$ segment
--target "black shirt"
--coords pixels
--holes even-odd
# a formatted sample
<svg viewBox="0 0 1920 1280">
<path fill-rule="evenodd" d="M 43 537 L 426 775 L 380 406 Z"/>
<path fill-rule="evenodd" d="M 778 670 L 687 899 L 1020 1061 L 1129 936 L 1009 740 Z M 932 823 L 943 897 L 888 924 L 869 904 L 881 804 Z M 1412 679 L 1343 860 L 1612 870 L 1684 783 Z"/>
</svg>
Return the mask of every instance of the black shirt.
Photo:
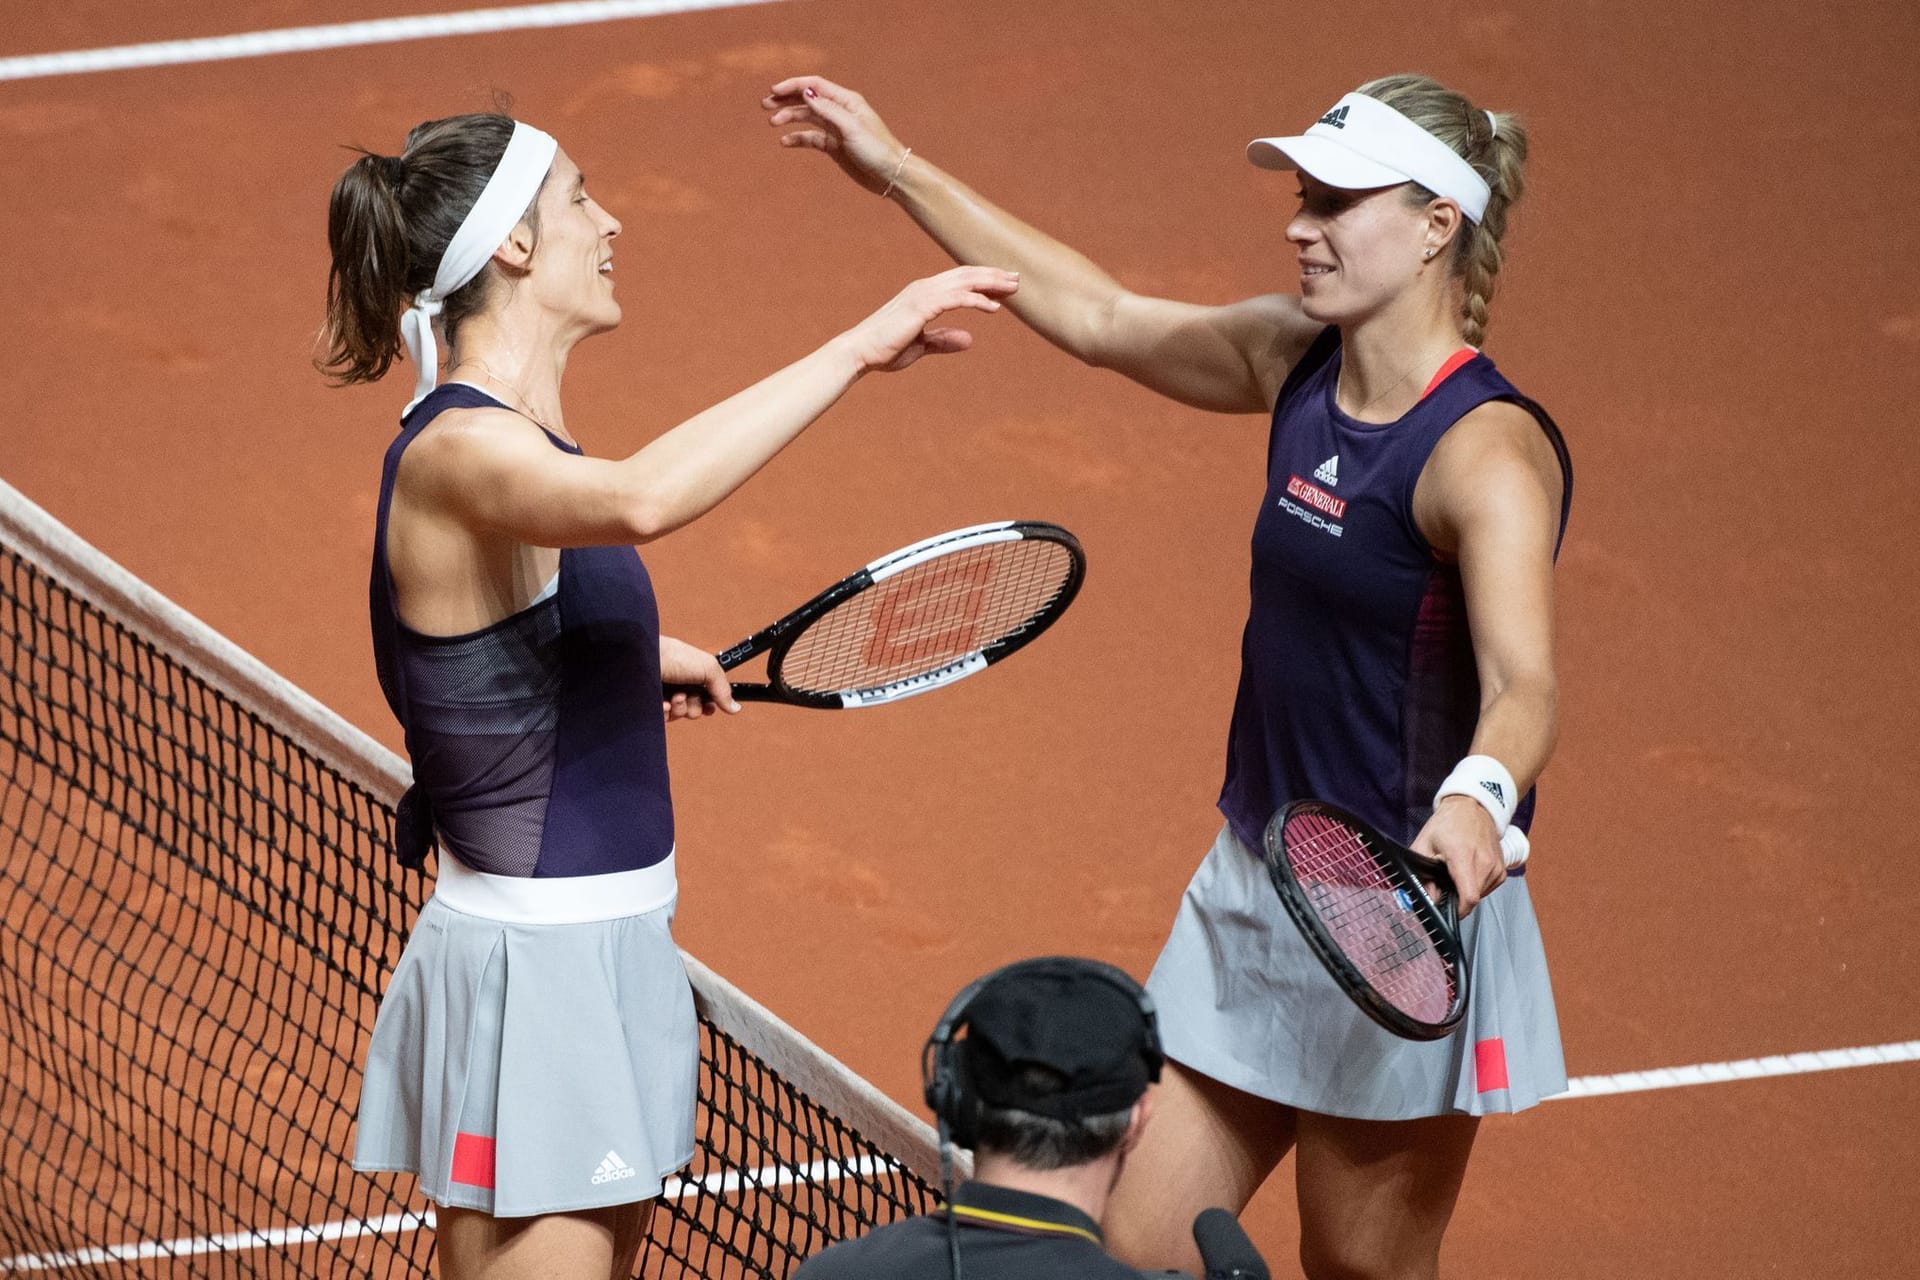
<svg viewBox="0 0 1920 1280">
<path fill-rule="evenodd" d="M 1118 1262 L 1105 1252 L 1098 1224 L 1081 1210 L 1058 1200 L 995 1185 L 970 1181 L 962 1183 L 952 1198 L 964 1280 L 1135 1280 L 1183 1273 L 1143 1272 Z M 793 1280 L 947 1280 L 950 1274 L 947 1210 L 880 1227 L 862 1238 L 840 1243 L 805 1261 Z"/>
</svg>

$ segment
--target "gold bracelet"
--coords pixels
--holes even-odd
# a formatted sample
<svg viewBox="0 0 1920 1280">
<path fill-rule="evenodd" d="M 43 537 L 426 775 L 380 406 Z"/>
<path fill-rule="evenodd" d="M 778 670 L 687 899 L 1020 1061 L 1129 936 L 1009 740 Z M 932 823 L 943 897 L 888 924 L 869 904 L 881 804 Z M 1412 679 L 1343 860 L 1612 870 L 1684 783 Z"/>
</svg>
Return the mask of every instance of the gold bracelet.
<svg viewBox="0 0 1920 1280">
<path fill-rule="evenodd" d="M 912 153 L 912 148 L 908 147 L 904 152 L 885 189 L 882 193 L 882 200 L 888 198 L 895 187 L 906 162 Z"/>
</svg>

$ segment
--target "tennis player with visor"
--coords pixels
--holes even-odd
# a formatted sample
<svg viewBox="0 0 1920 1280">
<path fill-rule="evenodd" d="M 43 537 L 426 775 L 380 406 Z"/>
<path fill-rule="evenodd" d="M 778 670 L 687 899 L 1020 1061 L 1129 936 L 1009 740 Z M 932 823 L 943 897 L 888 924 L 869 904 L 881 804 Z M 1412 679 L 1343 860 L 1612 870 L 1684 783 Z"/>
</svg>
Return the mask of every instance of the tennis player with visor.
<svg viewBox="0 0 1920 1280">
<path fill-rule="evenodd" d="M 697 1029 L 689 985 L 669 927 L 677 898 L 675 831 L 663 715 L 691 719 L 734 702 L 713 655 L 661 635 L 653 585 L 635 549 L 717 506 L 869 371 L 904 368 L 925 353 L 965 350 L 966 333 L 929 324 L 953 309 L 995 310 L 1016 284 L 1006 272 L 966 267 L 918 283 L 810 355 L 668 431 L 625 459 L 591 458 L 576 441 L 560 393 L 572 348 L 621 322 L 612 279 L 621 224 L 588 194 L 581 170 L 549 134 L 499 114 L 433 120 L 414 129 L 401 156 L 362 155 L 335 185 L 328 222 L 332 256 L 325 367 L 344 382 L 376 381 L 404 351 L 417 370 L 413 398 L 384 459 L 369 598 L 379 682 L 404 731 L 415 778 L 397 822 L 401 860 L 417 866 L 438 846 L 437 880 L 381 1001 L 359 1104 L 355 1167 L 412 1172 L 437 1210 L 436 1260 L 442 1280 L 630 1277 L 654 1199 L 693 1154 Z M 693 688 L 665 699 L 662 683 Z M 438 380 L 442 339 L 450 377 Z"/>
<path fill-rule="evenodd" d="M 1557 736 L 1551 574 L 1571 498 L 1571 467 L 1559 429 L 1480 352 L 1528 144 L 1520 125 L 1421 75 L 1390 75 L 1344 96 L 1301 134 L 1253 141 L 1252 163 L 1298 174 L 1300 204 L 1283 229 L 1298 262 L 1299 289 L 1214 307 L 1136 295 L 1079 253 L 1014 217 L 901 143 L 861 95 L 813 75 L 778 82 L 763 103 L 785 146 L 824 152 L 859 185 L 898 204 L 956 260 L 1017 269 L 1016 314 L 1060 349 L 1193 407 L 1270 418 L 1267 487 L 1253 526 L 1250 606 L 1220 802 L 1226 824 L 1193 878 L 1149 983 L 1168 1059 L 1155 1123 L 1129 1161 L 1104 1219 L 1113 1250 L 1135 1266 L 1200 1270 L 1186 1227 L 1210 1203 L 1242 1208 L 1290 1149 L 1296 1156 L 1302 1261 L 1308 1277 L 1432 1277 L 1482 1114 L 1521 1110 L 1566 1087 L 1548 969 L 1522 869 L 1536 781 Z M 1312 798 L 1350 810 L 1392 839 L 1443 860 L 1460 893 L 1471 1000 L 1462 1028 L 1443 1041 L 1405 1041 L 1375 1026 L 1326 975 L 1282 909 L 1258 852 L 1265 824 L 1287 802 Z"/>
</svg>

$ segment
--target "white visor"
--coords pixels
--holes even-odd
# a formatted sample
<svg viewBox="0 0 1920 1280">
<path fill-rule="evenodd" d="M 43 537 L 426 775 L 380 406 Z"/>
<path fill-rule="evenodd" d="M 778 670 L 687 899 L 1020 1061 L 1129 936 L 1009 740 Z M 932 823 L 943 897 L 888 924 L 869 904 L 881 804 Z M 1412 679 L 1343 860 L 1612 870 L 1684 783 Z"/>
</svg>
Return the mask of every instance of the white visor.
<svg viewBox="0 0 1920 1280">
<path fill-rule="evenodd" d="M 1303 171 L 1331 186 L 1344 189 L 1373 189 L 1414 181 L 1439 196 L 1454 200 L 1469 219 L 1477 223 L 1483 218 L 1491 192 L 1485 180 L 1454 150 L 1402 114 L 1374 98 L 1349 93 L 1301 136 L 1256 139 L 1247 146 L 1248 159 L 1264 169 Z"/>
</svg>

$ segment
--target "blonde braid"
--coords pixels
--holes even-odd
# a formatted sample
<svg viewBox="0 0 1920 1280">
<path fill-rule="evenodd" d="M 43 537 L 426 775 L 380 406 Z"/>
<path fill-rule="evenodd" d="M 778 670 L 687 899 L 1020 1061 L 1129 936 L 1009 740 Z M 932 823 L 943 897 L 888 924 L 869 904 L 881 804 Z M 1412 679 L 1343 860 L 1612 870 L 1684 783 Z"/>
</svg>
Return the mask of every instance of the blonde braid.
<svg viewBox="0 0 1920 1280">
<path fill-rule="evenodd" d="M 1380 78 L 1360 87 L 1358 92 L 1382 102 L 1412 120 L 1465 158 L 1488 183 L 1492 195 L 1480 223 L 1465 222 L 1453 242 L 1451 268 L 1463 281 L 1462 330 L 1466 343 L 1481 346 L 1489 320 L 1489 308 L 1505 258 L 1501 247 L 1511 206 L 1522 196 L 1528 144 L 1526 131 L 1516 116 L 1497 112 L 1493 119 L 1456 92 L 1423 75 L 1403 74 Z M 1409 200 L 1423 205 L 1436 197 L 1417 183 L 1410 184 Z"/>
<path fill-rule="evenodd" d="M 1462 333 L 1466 343 L 1477 348 L 1482 346 L 1489 318 L 1488 305 L 1495 291 L 1503 256 L 1497 237 L 1483 228 L 1469 225 L 1463 234 L 1456 256 L 1464 284 Z"/>
<path fill-rule="evenodd" d="M 1469 345 L 1482 346 L 1489 318 L 1488 310 L 1505 257 L 1501 245 L 1510 209 L 1523 193 L 1527 137 L 1518 121 L 1507 115 L 1499 115 L 1470 160 L 1488 181 L 1492 194 L 1481 223 L 1468 225 L 1461 236 L 1455 263 L 1463 281 L 1463 336 Z M 1474 109 L 1470 117 L 1485 120 L 1484 114 Z"/>
</svg>

